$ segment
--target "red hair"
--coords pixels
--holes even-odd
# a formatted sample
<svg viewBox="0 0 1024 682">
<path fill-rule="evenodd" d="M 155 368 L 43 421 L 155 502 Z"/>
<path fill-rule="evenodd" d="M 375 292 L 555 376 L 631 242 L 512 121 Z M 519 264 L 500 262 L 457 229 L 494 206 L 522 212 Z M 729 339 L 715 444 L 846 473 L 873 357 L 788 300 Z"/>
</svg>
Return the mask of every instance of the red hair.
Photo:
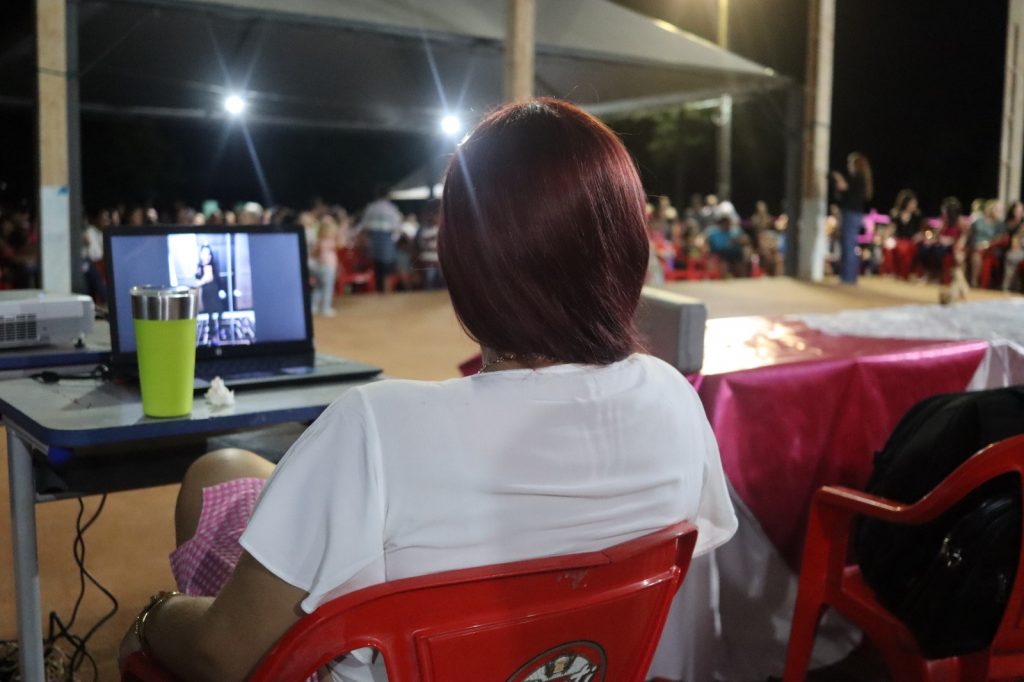
<svg viewBox="0 0 1024 682">
<path fill-rule="evenodd" d="M 606 364 L 622 359 L 640 347 L 633 319 L 648 266 L 648 243 L 644 220 L 645 196 L 633 161 L 616 135 L 600 121 L 569 103 L 544 97 L 527 103 L 506 105 L 487 116 L 460 145 L 448 169 L 444 189 L 438 247 L 441 267 L 459 320 L 474 340 L 500 353 L 540 356 L 564 362 Z"/>
</svg>

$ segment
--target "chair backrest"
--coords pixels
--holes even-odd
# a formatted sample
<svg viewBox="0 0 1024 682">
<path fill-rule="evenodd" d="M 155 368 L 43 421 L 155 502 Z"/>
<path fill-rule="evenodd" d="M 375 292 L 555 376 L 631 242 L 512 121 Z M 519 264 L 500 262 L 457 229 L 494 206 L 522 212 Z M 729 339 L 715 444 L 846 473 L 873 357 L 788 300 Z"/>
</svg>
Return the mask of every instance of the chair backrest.
<svg viewBox="0 0 1024 682">
<path fill-rule="evenodd" d="M 915 504 L 898 513 L 904 517 L 906 523 L 918 524 L 934 519 L 986 483 L 997 477 L 1010 473 L 1016 474 L 1018 485 L 1022 486 L 1021 505 L 1024 518 L 1024 435 L 1018 435 L 987 446 L 962 464 L 931 492 Z M 1017 679 L 1024 670 L 1024 573 L 1024 550 L 1018 558 L 1015 578 L 1003 617 L 988 650 L 990 656 L 1011 658 L 1015 661 L 1014 674 L 1007 676 Z M 1021 547 L 1024 548 L 1024 527 L 1022 527 Z"/>
<path fill-rule="evenodd" d="M 324 605 L 292 627 L 263 660 L 252 677 L 252 681 L 302 680 L 341 653 L 372 646 L 383 654 L 390 682 L 470 682 L 489 681 L 642 682 L 646 673 L 673 598 L 688 568 L 698 532 L 691 524 L 684 522 L 601 551 L 461 570 L 389 582 L 346 595 Z"/>
</svg>

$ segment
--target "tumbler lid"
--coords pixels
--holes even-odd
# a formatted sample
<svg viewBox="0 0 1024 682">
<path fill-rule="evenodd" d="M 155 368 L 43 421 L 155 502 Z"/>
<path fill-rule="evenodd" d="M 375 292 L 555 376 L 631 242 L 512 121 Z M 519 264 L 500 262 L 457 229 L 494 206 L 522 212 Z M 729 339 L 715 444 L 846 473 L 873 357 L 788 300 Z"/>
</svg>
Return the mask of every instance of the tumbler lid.
<svg viewBox="0 0 1024 682">
<path fill-rule="evenodd" d="M 132 311 L 133 319 L 150 320 L 170 320 L 195 319 L 198 311 L 198 299 L 199 289 L 182 286 L 168 287 L 148 285 L 132 287 L 130 291 L 132 303 Z"/>
</svg>

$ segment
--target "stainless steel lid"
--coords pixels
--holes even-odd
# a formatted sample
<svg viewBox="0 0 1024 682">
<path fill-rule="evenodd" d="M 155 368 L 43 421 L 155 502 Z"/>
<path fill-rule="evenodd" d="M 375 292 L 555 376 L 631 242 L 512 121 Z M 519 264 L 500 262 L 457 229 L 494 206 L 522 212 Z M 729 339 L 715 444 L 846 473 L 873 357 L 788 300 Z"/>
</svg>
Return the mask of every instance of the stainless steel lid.
<svg viewBox="0 0 1024 682">
<path fill-rule="evenodd" d="M 133 319 L 150 320 L 170 320 L 195 319 L 198 311 L 199 289 L 182 286 L 170 287 L 145 285 L 132 287 L 130 291 L 132 303 L 132 311 Z"/>
</svg>

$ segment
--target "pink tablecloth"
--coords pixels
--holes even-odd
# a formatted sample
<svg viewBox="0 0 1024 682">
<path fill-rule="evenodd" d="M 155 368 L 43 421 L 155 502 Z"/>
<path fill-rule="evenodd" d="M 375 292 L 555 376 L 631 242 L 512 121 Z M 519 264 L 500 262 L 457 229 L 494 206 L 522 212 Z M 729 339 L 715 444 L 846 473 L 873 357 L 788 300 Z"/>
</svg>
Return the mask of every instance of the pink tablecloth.
<svg viewBox="0 0 1024 682">
<path fill-rule="evenodd" d="M 707 322 L 705 373 L 694 378 L 721 451 L 723 464 L 730 483 L 791 567 L 797 568 L 811 495 L 821 485 L 837 484 L 862 488 L 871 472 L 873 453 L 880 449 L 902 415 L 919 400 L 937 393 L 963 391 L 985 356 L 987 341 L 938 342 L 835 336 L 828 336 L 799 325 L 763 318 L 732 318 Z"/>
</svg>

